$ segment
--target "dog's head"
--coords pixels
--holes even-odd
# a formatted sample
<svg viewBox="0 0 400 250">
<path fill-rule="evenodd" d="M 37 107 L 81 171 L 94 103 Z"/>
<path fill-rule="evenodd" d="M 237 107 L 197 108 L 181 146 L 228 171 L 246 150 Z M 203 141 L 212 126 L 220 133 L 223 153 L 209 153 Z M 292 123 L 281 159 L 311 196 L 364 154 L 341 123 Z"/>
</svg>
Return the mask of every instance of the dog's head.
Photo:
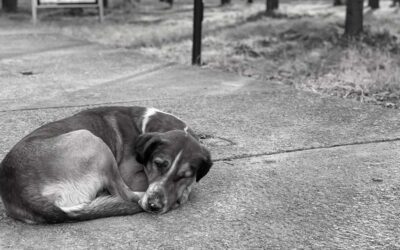
<svg viewBox="0 0 400 250">
<path fill-rule="evenodd" d="M 137 161 L 145 166 L 144 170 L 147 176 L 149 182 L 149 186 L 143 197 L 139 202 L 140 206 L 146 211 L 156 213 L 164 213 L 171 209 L 175 208 L 187 201 L 192 187 L 193 183 L 198 181 L 207 174 L 212 165 L 210 154 L 194 137 L 189 134 L 179 130 L 175 130 L 162 133 L 147 133 L 139 136 L 135 148 Z"/>
</svg>

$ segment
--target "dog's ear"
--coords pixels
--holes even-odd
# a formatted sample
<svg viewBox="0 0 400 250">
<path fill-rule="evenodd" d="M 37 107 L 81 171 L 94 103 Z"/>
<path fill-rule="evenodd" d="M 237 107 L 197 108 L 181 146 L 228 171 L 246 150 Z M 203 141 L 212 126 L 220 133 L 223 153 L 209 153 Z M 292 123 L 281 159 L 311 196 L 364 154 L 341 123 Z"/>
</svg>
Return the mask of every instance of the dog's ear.
<svg viewBox="0 0 400 250">
<path fill-rule="evenodd" d="M 203 148 L 203 150 L 205 153 L 205 157 L 201 162 L 199 167 L 197 171 L 196 178 L 196 182 L 200 181 L 209 171 L 213 164 L 211 158 L 209 151 L 207 149 Z"/>
<path fill-rule="evenodd" d="M 159 133 L 146 133 L 144 134 L 139 136 L 137 139 L 135 146 L 136 160 L 140 163 L 144 165 L 146 164 L 156 147 L 162 143 L 162 140 Z"/>
</svg>

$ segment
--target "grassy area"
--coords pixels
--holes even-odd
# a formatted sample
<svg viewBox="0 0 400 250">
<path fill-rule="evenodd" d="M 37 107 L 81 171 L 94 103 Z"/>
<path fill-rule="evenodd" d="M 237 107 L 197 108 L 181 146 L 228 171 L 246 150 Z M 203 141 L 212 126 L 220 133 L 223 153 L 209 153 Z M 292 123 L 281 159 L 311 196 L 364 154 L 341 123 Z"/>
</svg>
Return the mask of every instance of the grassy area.
<svg viewBox="0 0 400 250">
<path fill-rule="evenodd" d="M 234 1 L 232 5 L 221 7 L 218 0 L 205 0 L 205 15 L 203 25 L 204 32 L 203 47 L 203 67 L 214 68 L 266 81 L 273 80 L 292 85 L 297 88 L 318 93 L 354 99 L 364 102 L 370 102 L 394 109 L 400 107 L 400 47 L 397 39 L 400 34 L 400 14 L 398 8 L 389 8 L 391 1 L 381 1 L 381 9 L 374 11 L 366 7 L 364 16 L 367 33 L 358 41 L 348 41 L 342 38 L 345 7 L 332 7 L 332 0 L 308 1 L 281 0 L 280 9 L 275 17 L 264 16 L 265 5 L 264 1 L 249 5 L 244 1 Z M 165 60 L 186 64 L 190 64 L 191 56 L 192 12 L 192 1 L 178 0 L 173 8 L 167 8 L 167 5 L 156 0 L 147 0 L 140 3 L 139 7 L 128 10 L 116 7 L 108 10 L 105 24 L 99 24 L 92 14 L 85 13 L 77 18 L 71 16 L 68 12 L 60 13 L 49 12 L 42 14 L 42 22 L 41 26 L 74 37 L 113 46 L 123 46 Z"/>
<path fill-rule="evenodd" d="M 250 17 L 243 24 L 214 32 L 206 32 L 203 47 L 203 67 L 215 68 L 262 80 L 276 80 L 304 90 L 358 100 L 362 102 L 370 102 L 391 108 L 398 108 L 400 104 L 400 62 L 398 37 L 400 33 L 398 9 L 389 8 L 390 1 L 381 1 L 381 9 L 372 13 L 367 7 L 365 14 L 366 33 L 359 41 L 348 41 L 342 37 L 345 7 L 331 7 L 331 1 L 319 2 L 293 2 L 288 5 L 283 4 L 278 15 L 274 18 L 257 15 Z M 178 43 L 168 43 L 160 45 L 145 46 L 138 49 L 144 53 L 158 57 L 186 64 L 190 63 L 191 43 L 189 39 L 183 39 Z"/>
</svg>

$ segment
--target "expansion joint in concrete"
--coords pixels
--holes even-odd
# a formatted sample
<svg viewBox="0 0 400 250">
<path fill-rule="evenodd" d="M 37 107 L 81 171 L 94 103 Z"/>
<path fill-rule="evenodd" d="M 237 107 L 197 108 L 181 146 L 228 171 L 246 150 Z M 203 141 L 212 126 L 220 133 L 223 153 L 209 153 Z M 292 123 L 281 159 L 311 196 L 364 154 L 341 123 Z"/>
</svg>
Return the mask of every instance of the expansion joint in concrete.
<svg viewBox="0 0 400 250">
<path fill-rule="evenodd" d="M 380 139 L 368 141 L 352 142 L 339 144 L 335 144 L 323 146 L 312 147 L 308 147 L 293 149 L 284 150 L 280 150 L 272 152 L 259 153 L 251 154 L 245 154 L 219 158 L 213 159 L 214 162 L 219 162 L 235 160 L 242 159 L 257 157 L 268 156 L 273 155 L 286 154 L 290 153 L 307 151 L 316 150 L 327 149 L 344 147 L 351 146 L 362 145 L 373 144 L 391 142 L 400 141 L 400 138 L 389 138 L 387 139 Z"/>
</svg>

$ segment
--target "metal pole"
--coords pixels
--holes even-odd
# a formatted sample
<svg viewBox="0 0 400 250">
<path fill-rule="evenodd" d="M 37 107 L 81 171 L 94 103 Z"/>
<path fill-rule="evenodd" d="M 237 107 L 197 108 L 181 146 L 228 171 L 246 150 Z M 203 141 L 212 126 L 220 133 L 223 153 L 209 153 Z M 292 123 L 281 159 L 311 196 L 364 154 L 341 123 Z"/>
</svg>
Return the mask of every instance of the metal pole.
<svg viewBox="0 0 400 250">
<path fill-rule="evenodd" d="M 96 0 L 98 1 L 98 5 L 99 19 L 101 23 L 104 21 L 104 2 L 105 4 L 104 0 Z"/>
<path fill-rule="evenodd" d="M 37 22 L 37 6 L 38 2 L 37 0 L 33 0 L 31 1 L 32 15 L 32 21 L 35 25 Z"/>
<path fill-rule="evenodd" d="M 192 65 L 201 65 L 201 39 L 203 14 L 204 8 L 202 0 L 194 0 L 194 5 L 193 26 L 193 37 L 192 58 Z"/>
</svg>

